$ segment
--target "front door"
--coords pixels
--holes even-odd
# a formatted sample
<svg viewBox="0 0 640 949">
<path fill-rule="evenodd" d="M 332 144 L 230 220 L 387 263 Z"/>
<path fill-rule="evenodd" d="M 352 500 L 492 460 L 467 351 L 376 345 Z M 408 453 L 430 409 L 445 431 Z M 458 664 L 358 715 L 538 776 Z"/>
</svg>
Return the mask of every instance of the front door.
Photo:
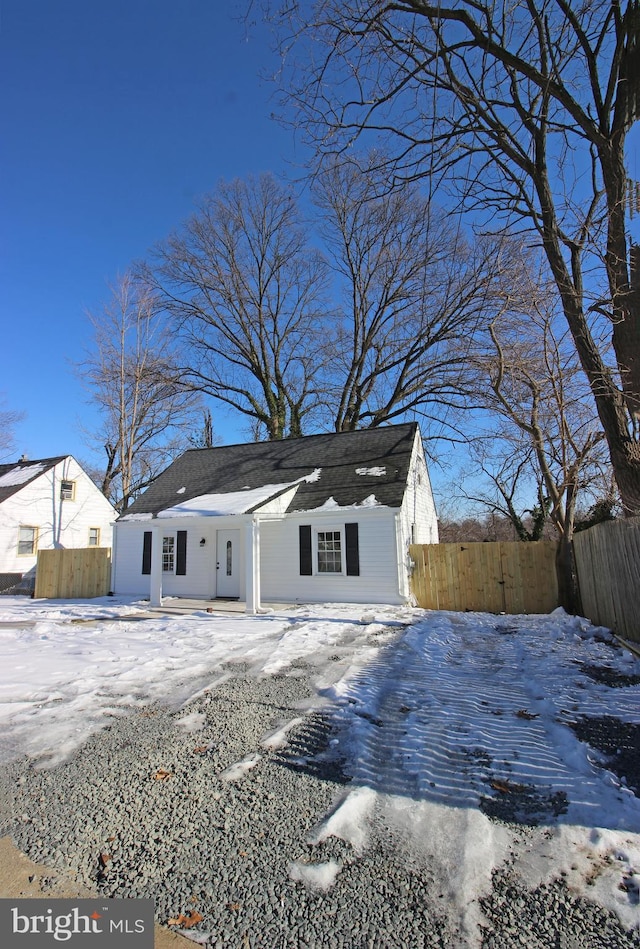
<svg viewBox="0 0 640 949">
<path fill-rule="evenodd" d="M 239 598 L 240 593 L 239 566 L 239 548 L 240 530 L 217 530 L 216 596 L 220 597 L 231 598 Z"/>
</svg>

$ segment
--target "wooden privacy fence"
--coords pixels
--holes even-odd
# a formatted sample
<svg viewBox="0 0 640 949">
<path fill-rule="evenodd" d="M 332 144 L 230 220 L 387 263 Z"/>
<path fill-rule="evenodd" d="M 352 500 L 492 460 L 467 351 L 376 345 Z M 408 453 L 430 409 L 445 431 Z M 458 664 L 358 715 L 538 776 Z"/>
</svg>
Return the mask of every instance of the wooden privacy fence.
<svg viewBox="0 0 640 949">
<path fill-rule="evenodd" d="M 640 643 L 640 516 L 603 523 L 574 535 L 574 550 L 583 612 L 595 625 L 601 625 L 613 630 L 624 638 Z"/>
<path fill-rule="evenodd" d="M 559 605 L 556 566 L 557 543 L 552 541 L 533 542 L 455 543 L 410 546 L 410 555 L 415 565 L 412 578 L 412 592 L 422 608 L 458 611 L 466 610 L 510 614 L 550 612 Z"/>
<path fill-rule="evenodd" d="M 108 595 L 110 589 L 111 573 L 111 548 L 89 547 L 91 548 L 75 548 L 42 550 L 38 552 L 34 597 L 39 598 L 90 598 Z"/>
</svg>

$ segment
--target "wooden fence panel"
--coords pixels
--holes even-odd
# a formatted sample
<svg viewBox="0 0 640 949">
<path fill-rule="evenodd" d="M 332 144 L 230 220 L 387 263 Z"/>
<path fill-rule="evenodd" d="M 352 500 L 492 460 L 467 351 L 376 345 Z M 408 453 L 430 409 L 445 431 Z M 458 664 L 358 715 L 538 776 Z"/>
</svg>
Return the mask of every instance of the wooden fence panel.
<svg viewBox="0 0 640 949">
<path fill-rule="evenodd" d="M 111 548 L 90 547 L 44 550 L 38 552 L 35 589 L 34 597 L 39 598 L 58 598 L 63 599 L 100 597 L 109 594 L 111 578 Z"/>
<path fill-rule="evenodd" d="M 455 543 L 431 545 L 411 545 L 410 555 L 415 564 L 412 580 L 412 591 L 419 605 L 424 608 L 462 611 L 466 610 L 499 613 L 547 613 L 559 606 L 556 566 L 557 543 L 548 541 L 533 543 L 511 542 L 485 543 Z"/>
<path fill-rule="evenodd" d="M 574 535 L 574 548 L 583 612 L 593 623 L 612 629 L 622 637 L 635 642 L 640 642 L 640 516 L 603 523 Z"/>
</svg>

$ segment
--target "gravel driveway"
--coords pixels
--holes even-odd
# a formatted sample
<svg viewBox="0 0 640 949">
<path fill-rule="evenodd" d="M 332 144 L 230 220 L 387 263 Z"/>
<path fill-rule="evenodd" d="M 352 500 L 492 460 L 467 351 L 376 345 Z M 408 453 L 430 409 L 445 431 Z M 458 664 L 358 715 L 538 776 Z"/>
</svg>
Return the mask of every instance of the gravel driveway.
<svg viewBox="0 0 640 949">
<path fill-rule="evenodd" d="M 317 694 L 302 662 L 288 674 L 257 678 L 236 667 L 226 682 L 196 699 L 185 714 L 150 705 L 132 715 L 114 718 L 111 727 L 92 737 L 68 763 L 40 771 L 21 760 L 9 764 L 2 776 L 3 828 L 32 859 L 74 874 L 80 882 L 108 897 L 150 897 L 155 900 L 157 918 L 206 946 L 275 949 L 283 947 L 337 947 L 389 949 L 481 946 L 494 949 L 619 949 L 640 946 L 639 932 L 625 933 L 616 916 L 573 894 L 562 880 L 525 892 L 510 875 L 508 863 L 493 878 L 492 890 L 480 903 L 482 925 L 470 933 L 443 888 L 436 869 L 410 852 L 381 810 L 371 813 L 366 845 L 332 836 L 322 839 L 314 830 L 350 784 L 345 762 L 331 752 L 334 725 L 322 711 L 300 711 Z M 284 721 L 293 721 L 285 744 L 276 740 L 266 749 L 263 737 Z M 509 824 L 525 845 L 531 827 Z M 489 817 L 497 825 L 505 820 L 497 811 Z"/>
</svg>

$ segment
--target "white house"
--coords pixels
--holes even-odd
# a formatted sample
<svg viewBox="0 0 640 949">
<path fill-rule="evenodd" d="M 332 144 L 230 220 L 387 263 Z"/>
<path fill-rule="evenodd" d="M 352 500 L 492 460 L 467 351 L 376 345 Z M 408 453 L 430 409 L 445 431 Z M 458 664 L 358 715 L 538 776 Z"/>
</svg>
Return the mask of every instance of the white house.
<svg viewBox="0 0 640 949">
<path fill-rule="evenodd" d="M 409 544 L 438 542 L 436 515 L 419 428 L 414 422 L 382 428 L 188 451 L 168 467 L 116 523 L 113 550 L 113 587 L 116 594 L 143 595 L 159 606 L 163 595 L 202 598 L 231 598 L 245 601 L 248 613 L 257 611 L 263 602 L 406 602 L 410 596 Z"/>
<path fill-rule="evenodd" d="M 33 586 L 38 550 L 45 549 L 97 546 L 110 547 L 112 542 L 112 526 L 118 513 L 71 455 L 37 460 L 22 459 L 17 463 L 0 465 L 0 590 L 13 588 L 24 579 L 26 589 Z"/>
</svg>

